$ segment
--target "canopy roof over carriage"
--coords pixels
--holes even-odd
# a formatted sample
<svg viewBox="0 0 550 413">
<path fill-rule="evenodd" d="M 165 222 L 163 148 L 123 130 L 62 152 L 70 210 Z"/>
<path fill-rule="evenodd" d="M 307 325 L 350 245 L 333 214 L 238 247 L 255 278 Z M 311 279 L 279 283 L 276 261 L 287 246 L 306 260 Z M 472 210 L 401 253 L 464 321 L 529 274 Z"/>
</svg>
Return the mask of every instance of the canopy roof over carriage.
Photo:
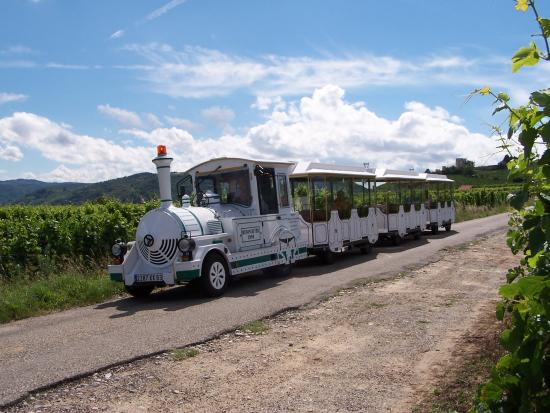
<svg viewBox="0 0 550 413">
<path fill-rule="evenodd" d="M 426 178 L 421 176 L 417 173 L 413 171 L 404 171 L 385 169 L 378 168 L 375 172 L 377 181 L 381 181 L 385 182 L 392 181 L 426 181 Z"/>
<path fill-rule="evenodd" d="M 375 175 L 373 171 L 359 166 L 338 165 L 325 163 L 311 162 L 297 162 L 289 175 L 293 178 L 316 176 L 326 176 L 359 178 L 374 179 Z"/>
<path fill-rule="evenodd" d="M 262 160 L 232 157 L 222 157 L 211 159 L 194 166 L 185 172 L 187 174 L 209 174 L 224 170 L 239 168 L 250 166 L 259 165 L 263 167 L 276 167 L 281 168 L 288 167 L 294 164 L 295 162 L 285 161 Z"/>
<path fill-rule="evenodd" d="M 422 173 L 417 174 L 428 182 L 446 182 L 450 183 L 455 181 L 450 179 L 445 175 L 441 174 Z"/>
</svg>

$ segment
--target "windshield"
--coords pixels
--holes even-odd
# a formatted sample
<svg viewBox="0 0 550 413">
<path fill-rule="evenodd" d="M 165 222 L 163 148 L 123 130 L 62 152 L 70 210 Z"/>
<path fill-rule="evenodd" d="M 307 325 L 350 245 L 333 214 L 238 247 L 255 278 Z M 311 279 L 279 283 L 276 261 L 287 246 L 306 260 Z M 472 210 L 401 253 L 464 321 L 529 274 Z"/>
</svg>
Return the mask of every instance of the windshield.
<svg viewBox="0 0 550 413">
<path fill-rule="evenodd" d="M 197 192 L 207 193 L 207 191 L 215 193 L 219 195 L 221 204 L 237 204 L 246 206 L 250 206 L 252 198 L 250 187 L 250 181 L 248 169 L 244 170 L 227 172 L 197 177 Z"/>
</svg>

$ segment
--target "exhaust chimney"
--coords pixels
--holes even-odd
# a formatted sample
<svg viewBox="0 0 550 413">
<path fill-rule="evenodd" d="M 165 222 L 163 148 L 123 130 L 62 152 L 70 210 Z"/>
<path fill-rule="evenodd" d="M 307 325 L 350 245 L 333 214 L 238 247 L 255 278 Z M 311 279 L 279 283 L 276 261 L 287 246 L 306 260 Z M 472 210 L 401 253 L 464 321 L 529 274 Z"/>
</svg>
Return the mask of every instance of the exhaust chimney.
<svg viewBox="0 0 550 413">
<path fill-rule="evenodd" d="M 156 165 L 158 178 L 159 182 L 160 198 L 161 202 L 161 208 L 167 208 L 172 205 L 171 186 L 170 170 L 170 166 L 173 160 L 173 158 L 167 156 L 167 150 L 165 145 L 157 145 L 157 157 L 151 161 Z"/>
</svg>

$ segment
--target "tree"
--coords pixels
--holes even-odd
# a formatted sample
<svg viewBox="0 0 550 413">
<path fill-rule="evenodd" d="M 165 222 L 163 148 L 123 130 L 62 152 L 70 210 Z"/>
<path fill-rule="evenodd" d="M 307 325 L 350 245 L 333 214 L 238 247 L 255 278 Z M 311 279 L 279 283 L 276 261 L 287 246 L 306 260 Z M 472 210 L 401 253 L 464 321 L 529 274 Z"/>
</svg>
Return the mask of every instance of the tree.
<svg viewBox="0 0 550 413">
<path fill-rule="evenodd" d="M 499 135 L 502 149 L 512 158 L 507 164 L 510 180 L 520 179 L 523 183 L 520 191 L 512 196 L 511 204 L 515 211 L 510 218 L 507 242 L 514 254 L 522 254 L 520 265 L 509 270 L 506 283 L 498 291 L 502 299 L 495 310 L 500 321 L 508 314 L 510 318 L 510 326 L 504 330 L 501 336 L 501 342 L 506 352 L 493 369 L 489 381 L 480 388 L 478 398 L 472 412 L 550 412 L 550 150 L 550 125 L 547 120 L 550 115 L 550 88 L 532 92 L 528 104 L 512 108 L 508 94 L 494 92 L 487 86 L 474 91 L 472 95 L 491 95 L 494 99 L 495 108 L 493 114 L 501 112 L 507 116 L 507 130 L 505 134 L 497 127 L 492 127 Z M 540 32 L 537 36 L 544 47 L 540 50 L 535 41 L 517 51 L 512 58 L 512 71 L 516 72 L 525 66 L 533 66 L 541 62 L 546 65 L 550 60 L 550 20 L 539 16 L 534 0 L 516 0 L 515 7 L 520 12 L 533 12 Z M 517 148 L 518 154 L 513 153 Z"/>
</svg>

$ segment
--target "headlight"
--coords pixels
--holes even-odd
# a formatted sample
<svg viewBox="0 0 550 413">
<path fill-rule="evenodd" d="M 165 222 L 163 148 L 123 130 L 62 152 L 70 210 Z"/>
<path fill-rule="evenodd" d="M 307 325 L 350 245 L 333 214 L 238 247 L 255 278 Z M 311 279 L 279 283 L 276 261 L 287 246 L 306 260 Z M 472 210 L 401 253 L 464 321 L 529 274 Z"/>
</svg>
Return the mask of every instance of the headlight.
<svg viewBox="0 0 550 413">
<path fill-rule="evenodd" d="M 121 240 L 113 245 L 111 251 L 113 256 L 118 257 L 120 257 L 124 255 L 126 251 L 126 248 L 123 242 Z"/>
<path fill-rule="evenodd" d="M 181 238 L 178 242 L 177 246 L 180 251 L 184 253 L 190 251 L 194 249 L 196 245 L 194 240 L 190 238 Z"/>
</svg>

